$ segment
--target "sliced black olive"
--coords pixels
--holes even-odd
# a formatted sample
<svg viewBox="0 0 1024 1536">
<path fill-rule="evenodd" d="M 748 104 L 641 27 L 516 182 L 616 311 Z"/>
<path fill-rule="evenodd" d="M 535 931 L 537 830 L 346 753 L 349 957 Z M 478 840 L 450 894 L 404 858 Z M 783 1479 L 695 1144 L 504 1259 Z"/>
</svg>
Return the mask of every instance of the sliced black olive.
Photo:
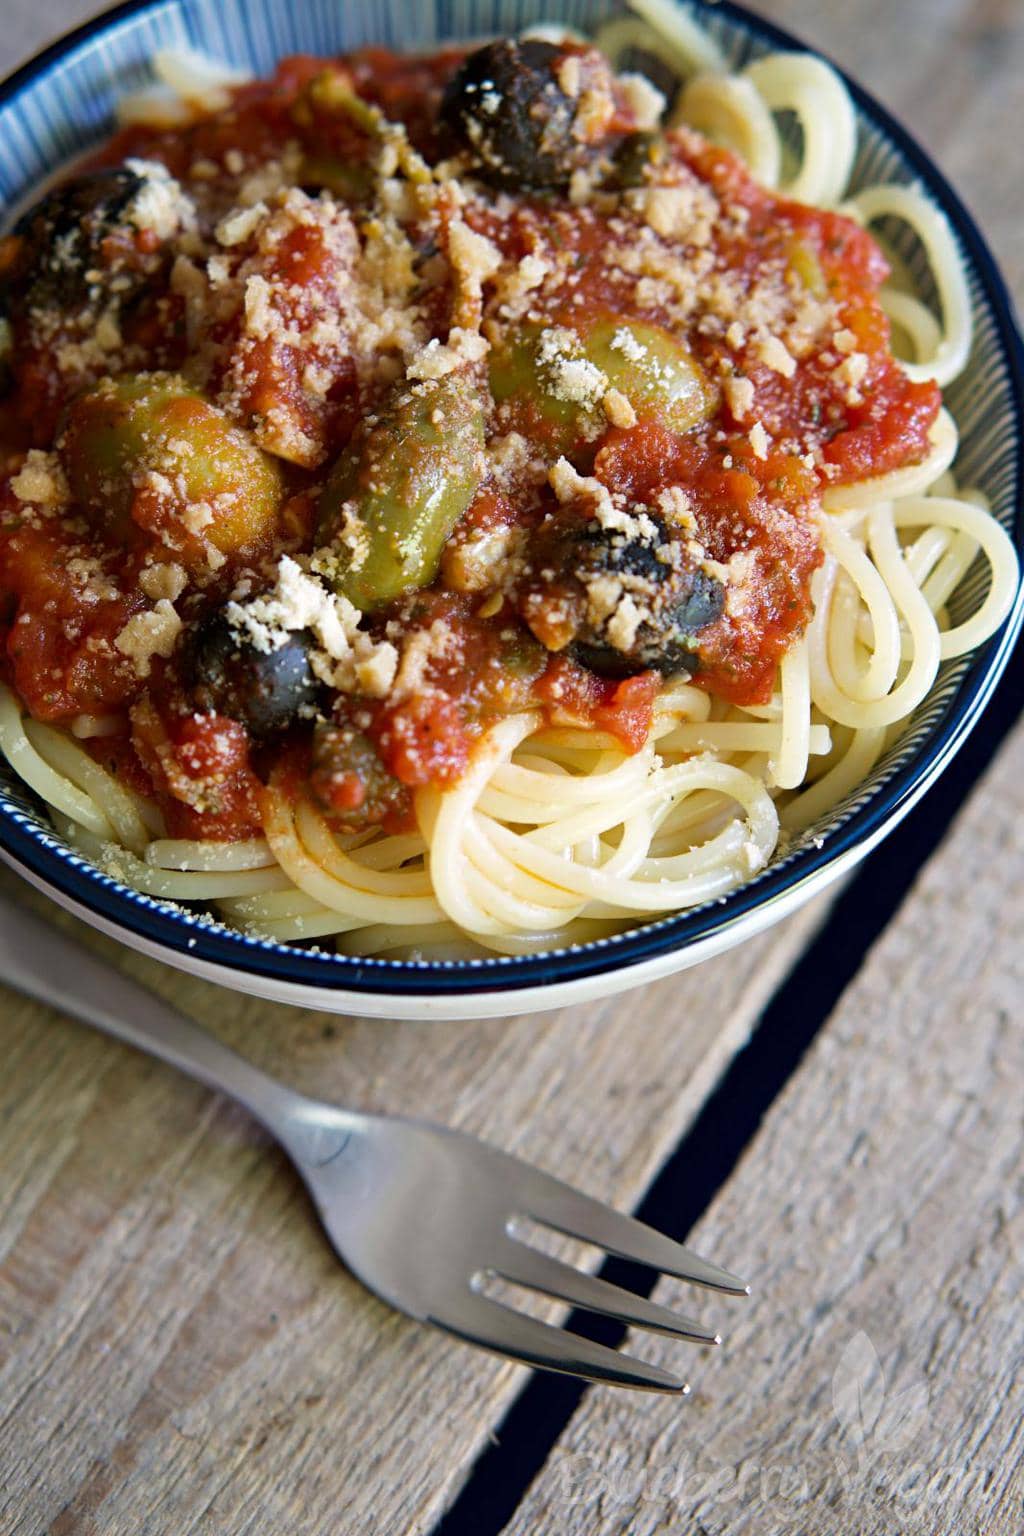
<svg viewBox="0 0 1024 1536">
<path fill-rule="evenodd" d="M 654 537 L 631 539 L 618 532 L 590 527 L 577 552 L 577 571 L 585 588 L 596 575 L 617 578 L 621 584 L 623 597 L 632 596 L 643 617 L 629 643 L 623 648 L 610 617 L 596 626 L 586 618 L 576 636 L 575 655 L 590 669 L 607 676 L 626 676 L 641 670 L 692 673 L 696 665 L 696 632 L 719 617 L 725 600 L 722 585 L 699 566 L 671 558 L 673 548 L 664 527 L 648 515 L 645 520 L 657 530 Z"/>
<path fill-rule="evenodd" d="M 720 585 L 711 577 L 700 571 L 694 573 L 688 592 L 681 591 L 678 606 L 666 609 L 659 617 L 659 625 L 642 624 L 636 642 L 625 652 L 614 647 L 607 639 L 578 640 L 571 651 L 577 660 L 594 672 L 610 678 L 628 677 L 642 671 L 655 670 L 667 675 L 680 673 L 691 674 L 696 670 L 698 659 L 694 637 L 697 631 L 715 619 L 722 610 L 722 593 Z"/>
<path fill-rule="evenodd" d="M 199 708 L 241 721 L 255 738 L 272 735 L 290 726 L 296 719 L 314 714 L 320 689 L 309 667 L 310 636 L 305 631 L 291 633 L 283 646 L 265 653 L 257 650 L 219 614 L 204 624 L 195 635 L 190 652 L 190 680 L 194 700 Z"/>
<path fill-rule="evenodd" d="M 118 291 L 126 295 L 146 279 L 143 270 L 118 262 L 111 270 L 103 252 L 104 241 L 127 226 L 125 215 L 145 184 L 142 177 L 127 168 L 114 168 L 91 173 L 56 186 L 18 220 L 0 255 L 0 284 L 10 298 L 24 299 L 30 307 L 71 306 L 84 302 L 101 276 L 119 277 Z"/>
<path fill-rule="evenodd" d="M 622 678 L 651 668 L 666 674 L 695 671 L 698 632 L 721 615 L 725 592 L 717 580 L 685 555 L 682 545 L 673 541 L 660 520 L 645 512 L 635 534 L 589 522 L 567 521 L 545 540 L 544 560 L 556 591 L 578 591 L 582 597 L 572 605 L 576 616 L 571 653 L 584 665 L 603 676 Z M 630 614 L 640 614 L 639 622 L 625 622 L 619 605 L 631 598 Z"/>
<path fill-rule="evenodd" d="M 507 188 L 556 188 L 566 186 L 575 170 L 588 159 L 588 150 L 572 134 L 578 102 L 562 91 L 555 69 L 566 56 L 564 49 L 542 40 L 504 40 L 486 45 L 469 56 L 449 83 L 441 105 L 441 119 L 456 142 L 474 156 L 481 177 L 496 186 Z"/>
</svg>

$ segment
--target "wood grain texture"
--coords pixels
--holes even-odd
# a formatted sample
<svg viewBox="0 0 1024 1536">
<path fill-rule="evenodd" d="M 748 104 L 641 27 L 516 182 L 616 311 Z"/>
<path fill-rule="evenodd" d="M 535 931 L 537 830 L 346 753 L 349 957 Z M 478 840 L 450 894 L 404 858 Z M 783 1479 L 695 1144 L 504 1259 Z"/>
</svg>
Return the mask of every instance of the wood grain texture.
<svg viewBox="0 0 1024 1536">
<path fill-rule="evenodd" d="M 333 1261 L 296 1180 L 245 1116 L 160 1067 L 69 1022 L 0 993 L 0 1530 L 23 1536 L 409 1535 L 430 1530 L 525 1375 L 409 1324 L 369 1298 Z M 1018 1532 L 1019 1516 L 1008 1515 L 1020 1323 L 1009 1313 L 1021 1280 L 1019 1113 L 1010 1071 L 1013 1036 L 997 1027 L 995 992 L 1019 984 L 990 945 L 1001 883 L 982 865 L 953 950 L 935 921 L 952 865 L 939 865 L 904 914 L 881 972 L 808 1063 L 820 1096 L 785 1106 L 707 1223 L 703 1244 L 730 1264 L 754 1266 L 760 1296 L 731 1331 L 729 1353 L 692 1371 L 697 1400 L 671 1415 L 653 1399 L 592 1397 L 514 1525 L 517 1533 L 689 1532 L 697 1510 L 707 1531 Z M 326 1020 L 213 990 L 123 952 L 117 962 L 295 1086 L 371 1107 L 426 1114 L 479 1133 L 625 1206 L 636 1202 L 820 916 L 812 911 L 740 952 L 642 993 L 549 1017 L 450 1026 Z M 1016 0 L 776 0 L 762 9 L 835 55 L 910 122 L 968 197 L 1013 279 L 1024 278 L 1017 157 L 996 151 L 1024 122 L 1024 10 Z M 923 1427 L 908 1398 L 908 1458 L 939 1447 L 991 1476 L 1003 1510 L 991 1518 L 992 1498 L 946 1526 L 963 1503 L 893 1515 L 871 1484 L 899 1433 L 891 1404 L 920 1382 L 930 1394 Z M 862 1331 L 881 1357 L 888 1379 L 883 1408 L 861 1447 L 830 1418 L 831 1376 Z M 9 0 L 0 37 L 1 72 L 93 7 L 76 0 L 44 6 Z M 886 1016 L 913 983 L 922 1016 L 938 998 L 968 999 L 980 1020 L 968 1034 L 949 1022 Z M 873 1357 L 861 1342 L 845 1358 L 845 1391 L 872 1406 Z M 830 1510 L 771 1492 L 797 1487 L 796 1455 Z M 683 1467 L 705 1476 L 705 1498 L 675 1494 Z M 969 813 L 987 826 L 998 807 L 989 785 Z M 818 1163 L 817 1194 L 806 1211 L 793 1192 Z M 1005 869 L 1005 818 L 989 846 L 991 866 Z"/>
<path fill-rule="evenodd" d="M 0 33 L 0 79 L 56 38 L 102 10 L 91 0 L 55 0 L 45 7 L 36 0 L 3 0 L 3 27 Z"/>
<path fill-rule="evenodd" d="M 1024 1039 L 1020 1027 L 1024 990 L 1019 898 L 1024 856 L 1024 729 L 1021 725 L 920 879 L 692 1238 L 696 1247 L 724 1253 L 757 1285 L 750 1303 L 734 1306 L 725 1349 L 692 1368 L 693 1400 L 635 1399 L 592 1388 L 506 1532 L 506 1536 L 665 1536 L 698 1531 L 708 1536 L 752 1536 L 792 1530 L 811 1536 L 1020 1536 L 1024 1491 L 1024 1099 Z M 671 1348 L 647 1335 L 628 1346 L 648 1359 L 672 1359 Z M 678 1305 L 684 1288 L 665 1282 L 655 1294 Z"/>
<path fill-rule="evenodd" d="M 0 1052 L 7 1063 L 0 1098 L 0 1469 L 0 1530 L 24 1536 L 137 1536 L 142 1511 L 153 1536 L 281 1530 L 293 1536 L 427 1531 L 526 1374 L 405 1321 L 371 1297 L 336 1264 L 293 1173 L 244 1114 L 154 1062 L 8 994 L 0 1015 Z M 480 1134 L 627 1208 L 635 1204 L 822 913 L 820 905 L 732 957 L 637 994 L 549 1016 L 453 1025 L 334 1020 L 266 1004 L 197 983 L 89 935 L 89 942 L 265 1067 L 306 1091 L 371 1108 L 427 1115 Z"/>
<path fill-rule="evenodd" d="M 558 1531 L 561 1536 L 734 1536 L 795 1531 L 832 1536 L 1018 1535 L 1024 1520 L 1024 1330 L 1020 1310 L 1024 1255 L 1021 1014 L 1024 994 L 1019 938 L 1024 866 L 1024 730 L 1019 730 L 838 1010 L 693 1240 L 729 1250 L 759 1282 L 755 1299 L 728 1336 L 728 1353 L 690 1371 L 696 1398 L 681 1407 L 591 1391 L 505 1535 Z M 1024 290 L 1020 184 L 1015 158 L 1002 148 L 1024 124 L 1024 7 L 1015 0 L 828 0 L 771 0 L 761 11 L 831 54 L 901 116 L 941 164 L 978 218 L 1018 298 Z M 665 1351 L 647 1340 L 636 1349 L 652 1359 Z"/>
</svg>

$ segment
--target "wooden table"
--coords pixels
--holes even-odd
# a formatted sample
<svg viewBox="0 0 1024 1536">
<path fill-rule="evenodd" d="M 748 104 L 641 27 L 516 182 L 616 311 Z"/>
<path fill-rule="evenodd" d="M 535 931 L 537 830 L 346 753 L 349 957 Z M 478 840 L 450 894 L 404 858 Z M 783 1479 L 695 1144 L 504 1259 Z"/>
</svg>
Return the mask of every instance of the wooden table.
<svg viewBox="0 0 1024 1536">
<path fill-rule="evenodd" d="M 830 908 L 820 903 L 740 951 L 642 992 L 554 1015 L 456 1026 L 330 1020 L 215 991 L 82 933 L 92 946 L 296 1086 L 373 1108 L 423 1113 L 479 1133 L 619 1204 L 645 1213 L 757 1281 L 751 1302 L 706 1306 L 729 1337 L 714 1355 L 644 1336 L 632 1346 L 648 1358 L 685 1361 L 694 1391 L 687 1401 L 579 1389 L 462 1348 L 389 1312 L 334 1263 L 292 1172 L 244 1114 L 153 1062 L 6 993 L 0 1008 L 0 1530 L 20 1536 L 413 1536 L 565 1536 L 806 1533 L 1019 1533 L 1024 1523 L 1024 1127 L 1022 1123 L 1024 752 L 1019 665 L 951 774 Z M 838 58 L 906 119 L 972 203 L 1018 291 L 1023 287 L 1019 141 L 1024 122 L 1024 4 L 1010 0 L 774 0 L 763 8 Z M 2 69 L 92 8 L 91 0 L 7 0 L 0 49 Z"/>
</svg>

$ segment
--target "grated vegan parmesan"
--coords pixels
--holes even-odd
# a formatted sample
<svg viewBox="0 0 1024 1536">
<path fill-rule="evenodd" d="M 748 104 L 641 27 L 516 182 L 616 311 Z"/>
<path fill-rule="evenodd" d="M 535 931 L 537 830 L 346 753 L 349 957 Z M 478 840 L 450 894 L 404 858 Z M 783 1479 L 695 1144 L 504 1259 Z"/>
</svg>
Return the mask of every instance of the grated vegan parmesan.
<svg viewBox="0 0 1024 1536">
<path fill-rule="evenodd" d="M 172 653 L 182 629 L 182 621 L 169 599 L 160 598 L 153 609 L 134 615 L 114 638 L 114 645 L 119 652 L 131 660 L 138 678 L 143 679 L 149 677 L 153 656 L 168 658 Z"/>
</svg>

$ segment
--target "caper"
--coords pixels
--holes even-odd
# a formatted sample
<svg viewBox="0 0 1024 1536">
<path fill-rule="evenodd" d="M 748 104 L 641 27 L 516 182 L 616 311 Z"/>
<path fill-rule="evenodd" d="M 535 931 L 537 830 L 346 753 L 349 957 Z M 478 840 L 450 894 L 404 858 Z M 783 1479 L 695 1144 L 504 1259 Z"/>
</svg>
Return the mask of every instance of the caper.
<svg viewBox="0 0 1024 1536">
<path fill-rule="evenodd" d="M 385 767 L 368 736 L 349 725 L 318 723 L 313 734 L 310 786 L 314 795 L 331 813 L 336 823 L 352 831 L 360 831 L 393 818 L 402 820 L 409 812 L 409 791 Z"/>
<path fill-rule="evenodd" d="M 343 159 L 338 156 L 325 152 L 306 155 L 303 159 L 299 177 L 300 184 L 312 197 L 323 191 L 327 191 L 337 198 L 348 203 L 365 201 L 373 187 L 372 172 L 368 166 Z"/>
<path fill-rule="evenodd" d="M 0 395 L 5 395 L 10 388 L 13 381 L 13 334 L 9 319 L 0 313 Z"/>
<path fill-rule="evenodd" d="M 261 543 L 273 530 L 283 494 L 281 473 L 274 459 L 262 451 L 250 436 L 177 374 L 153 373 L 104 380 L 77 398 L 68 409 L 58 444 L 74 501 L 114 538 L 132 538 L 136 526 L 157 534 L 187 561 L 201 557 L 206 543 L 226 554 Z"/>
<path fill-rule="evenodd" d="M 381 608 L 406 591 L 427 585 L 436 575 L 446 541 L 468 507 L 484 474 L 484 417 L 480 393 L 470 376 L 459 370 L 437 380 L 400 386 L 381 412 L 365 423 L 333 468 L 319 503 L 318 541 L 326 547 L 320 558 L 320 568 L 332 585 L 363 611 Z"/>
<path fill-rule="evenodd" d="M 635 132 L 627 136 L 616 149 L 602 184 L 610 189 L 625 190 L 644 185 L 648 168 L 660 163 L 665 158 L 665 142 L 661 135 L 654 131 L 645 130 Z"/>
</svg>

